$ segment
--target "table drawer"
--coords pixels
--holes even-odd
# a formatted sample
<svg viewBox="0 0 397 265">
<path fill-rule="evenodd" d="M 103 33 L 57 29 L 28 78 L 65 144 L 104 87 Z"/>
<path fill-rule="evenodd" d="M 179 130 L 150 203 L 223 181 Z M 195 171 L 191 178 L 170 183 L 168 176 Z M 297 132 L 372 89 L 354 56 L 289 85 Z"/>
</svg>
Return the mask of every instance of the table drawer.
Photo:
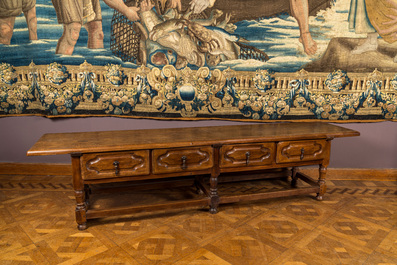
<svg viewBox="0 0 397 265">
<path fill-rule="evenodd" d="M 108 153 L 86 154 L 82 155 L 81 161 L 82 175 L 83 179 L 99 179 L 121 177 L 140 175 L 147 175 L 150 173 L 149 154 L 149 150 L 140 150 L 142 151 L 118 152 Z"/>
<path fill-rule="evenodd" d="M 213 151 L 212 147 L 199 147 L 197 148 L 189 148 L 163 149 L 159 149 L 153 150 L 152 156 L 153 166 L 153 174 L 170 173 L 189 171 L 195 171 L 209 169 L 213 167 Z"/>
<path fill-rule="evenodd" d="M 327 144 L 327 140 L 315 140 L 311 141 L 293 141 L 279 142 L 277 145 L 277 150 L 276 163 L 283 163 L 305 161 L 311 161 L 324 159 L 327 155 L 329 149 L 326 148 Z"/>
<path fill-rule="evenodd" d="M 225 145 L 221 147 L 221 155 L 220 166 L 221 168 L 234 167 L 250 167 L 266 165 L 272 164 L 274 160 L 275 148 L 275 143 L 261 143 L 259 144 L 249 144 L 229 145 Z"/>
</svg>

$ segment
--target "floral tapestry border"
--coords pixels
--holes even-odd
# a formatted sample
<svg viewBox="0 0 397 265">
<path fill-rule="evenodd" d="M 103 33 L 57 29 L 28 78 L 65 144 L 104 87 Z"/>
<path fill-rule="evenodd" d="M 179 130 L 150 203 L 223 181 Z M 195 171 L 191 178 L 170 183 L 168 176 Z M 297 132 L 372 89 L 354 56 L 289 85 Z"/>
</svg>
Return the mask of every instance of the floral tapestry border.
<svg viewBox="0 0 397 265">
<path fill-rule="evenodd" d="M 48 65 L 36 65 L 32 62 L 29 66 L 15 67 L 6 63 L 0 64 L 0 116 L 37 115 L 49 117 L 68 117 L 111 116 L 137 118 L 186 119 L 214 119 L 256 121 L 321 121 L 344 122 L 397 120 L 397 75 L 393 73 L 381 73 L 375 69 L 371 74 L 347 73 L 341 70 L 336 70 L 331 73 L 309 73 L 304 70 L 293 73 L 278 73 L 267 70 L 258 70 L 254 72 L 244 72 L 227 69 L 222 71 L 218 69 L 212 70 L 205 67 L 194 70 L 187 67 L 178 71 L 172 66 L 166 66 L 162 69 L 142 67 L 135 69 L 123 68 L 119 65 L 94 66 L 86 62 L 78 66 L 65 66 L 55 62 Z"/>
</svg>

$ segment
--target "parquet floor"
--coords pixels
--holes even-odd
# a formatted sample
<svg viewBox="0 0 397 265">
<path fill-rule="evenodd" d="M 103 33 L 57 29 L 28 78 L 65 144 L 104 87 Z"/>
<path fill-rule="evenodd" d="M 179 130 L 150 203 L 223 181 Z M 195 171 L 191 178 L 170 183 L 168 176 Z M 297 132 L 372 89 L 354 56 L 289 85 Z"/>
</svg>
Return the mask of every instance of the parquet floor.
<svg viewBox="0 0 397 265">
<path fill-rule="evenodd" d="M 397 264 L 397 181 L 327 181 L 328 189 L 324 201 L 318 202 L 310 196 L 303 196 L 259 201 L 261 202 L 221 205 L 219 214 L 212 215 L 203 209 L 174 210 L 170 212 L 143 213 L 132 216 L 105 218 L 90 221 L 88 229 L 84 231 L 77 231 L 74 216 L 74 199 L 69 176 L 50 177 L 46 176 L 11 176 L 1 175 L 0 183 L 0 264 L 218 264 L 322 264 Z M 254 187 L 239 183 L 235 183 L 227 188 L 234 191 L 248 190 Z M 268 180 L 267 187 L 271 189 L 277 183 Z"/>
</svg>

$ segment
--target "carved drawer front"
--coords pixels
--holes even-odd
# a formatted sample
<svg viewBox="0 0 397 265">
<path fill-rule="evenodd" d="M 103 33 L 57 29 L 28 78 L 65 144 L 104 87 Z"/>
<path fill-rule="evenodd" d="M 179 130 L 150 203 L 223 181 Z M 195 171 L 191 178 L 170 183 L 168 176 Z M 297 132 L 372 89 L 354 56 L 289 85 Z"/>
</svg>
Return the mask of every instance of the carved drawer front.
<svg viewBox="0 0 397 265">
<path fill-rule="evenodd" d="M 252 144 L 230 145 L 226 145 L 221 147 L 221 156 L 220 167 L 232 167 L 255 166 L 267 165 L 271 164 L 274 159 L 275 147 L 275 143 L 264 143 L 260 144 Z"/>
<path fill-rule="evenodd" d="M 153 166 L 153 173 L 157 174 L 188 171 L 203 170 L 207 169 L 212 168 L 213 164 L 213 149 L 210 147 L 198 147 L 200 148 L 178 149 L 159 149 L 153 150 L 152 156 Z"/>
<path fill-rule="evenodd" d="M 276 162 L 279 163 L 297 162 L 302 161 L 307 161 L 320 160 L 326 157 L 327 153 L 326 146 L 326 140 L 316 140 L 314 141 L 297 141 L 279 142 L 277 145 L 277 155 Z"/>
<path fill-rule="evenodd" d="M 87 154 L 83 155 L 81 162 L 82 174 L 83 179 L 98 179 L 120 177 L 139 175 L 145 175 L 149 174 L 150 170 L 149 161 L 149 150 L 144 150 L 142 151 L 120 152 L 97 154 Z"/>
</svg>

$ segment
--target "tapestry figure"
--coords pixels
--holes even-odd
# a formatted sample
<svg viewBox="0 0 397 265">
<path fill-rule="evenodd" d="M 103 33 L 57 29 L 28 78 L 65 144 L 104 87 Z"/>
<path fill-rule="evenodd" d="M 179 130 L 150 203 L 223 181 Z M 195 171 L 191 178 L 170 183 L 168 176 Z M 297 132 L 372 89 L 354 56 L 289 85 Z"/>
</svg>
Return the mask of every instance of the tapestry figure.
<svg viewBox="0 0 397 265">
<path fill-rule="evenodd" d="M 367 38 L 363 43 L 352 50 L 352 54 L 361 54 L 368 51 L 375 51 L 378 46 L 378 42 L 377 38 L 379 36 L 375 29 L 372 25 L 368 16 L 366 5 L 366 0 L 351 0 L 348 20 L 349 24 L 349 29 L 353 31 L 358 34 L 367 34 Z"/>
<path fill-rule="evenodd" d="M 308 0 L 290 0 L 291 10 L 292 15 L 297 21 L 299 26 L 300 34 L 300 41 L 303 45 L 305 53 L 308 55 L 314 55 L 317 50 L 317 43 L 313 39 L 310 32 L 309 25 L 309 9 Z"/>
<path fill-rule="evenodd" d="M 397 39 L 397 0 L 365 0 L 368 17 L 372 25 L 376 30 L 379 35 L 388 43 L 394 43 Z"/>
<path fill-rule="evenodd" d="M 71 55 L 78 40 L 81 28 L 83 26 L 85 27 L 88 33 L 88 40 L 87 47 L 91 49 L 103 48 L 103 39 L 102 22 L 101 9 L 99 0 L 52 0 L 56 13 L 59 24 L 63 24 L 63 33 L 57 44 L 56 53 L 59 54 Z"/>
<path fill-rule="evenodd" d="M 59 40 L 57 45 L 56 52 L 58 54 L 72 55 L 80 33 L 81 27 L 84 26 L 88 33 L 88 40 L 87 47 L 91 49 L 98 49 L 104 47 L 103 40 L 104 38 L 102 28 L 102 18 L 99 0 L 52 0 L 57 15 L 58 23 L 64 26 L 63 34 Z M 138 20 L 139 18 L 138 14 L 139 8 L 135 6 L 127 7 L 123 0 L 103 0 L 107 5 L 125 15 L 129 20 L 134 21 Z M 174 2 L 180 0 L 173 0 Z"/>
<path fill-rule="evenodd" d="M 153 5 L 149 0 L 141 2 L 140 20 L 144 28 L 144 35 L 149 36 L 144 40 L 148 57 L 148 61 L 155 65 L 175 64 L 177 69 L 181 69 L 189 64 L 201 67 L 206 64 L 209 66 L 215 66 L 222 61 L 228 60 L 237 59 L 239 54 L 239 48 L 235 43 L 239 37 L 226 31 L 224 27 L 227 23 L 215 23 L 214 27 L 212 19 L 190 19 L 191 9 L 182 15 L 171 9 L 167 10 L 165 15 L 161 17 L 153 10 Z M 217 9 L 217 17 L 221 16 L 223 13 Z M 167 11 L 174 11 L 171 16 Z"/>
<path fill-rule="evenodd" d="M 38 40 L 37 31 L 36 3 L 36 0 L 2 0 L 0 3 L 0 44 L 10 45 L 15 22 L 15 18 L 23 12 L 25 17 L 28 28 L 29 36 L 29 40 Z"/>
<path fill-rule="evenodd" d="M 300 34 L 300 41 L 303 45 L 305 53 L 308 55 L 314 55 L 317 50 L 317 43 L 313 39 L 310 32 L 309 25 L 309 7 L 308 0 L 289 0 L 290 4 L 291 14 L 297 21 L 299 26 Z M 192 0 L 190 3 L 190 9 L 193 13 L 198 14 L 204 11 L 205 9 L 213 7 L 216 0 Z"/>
</svg>

